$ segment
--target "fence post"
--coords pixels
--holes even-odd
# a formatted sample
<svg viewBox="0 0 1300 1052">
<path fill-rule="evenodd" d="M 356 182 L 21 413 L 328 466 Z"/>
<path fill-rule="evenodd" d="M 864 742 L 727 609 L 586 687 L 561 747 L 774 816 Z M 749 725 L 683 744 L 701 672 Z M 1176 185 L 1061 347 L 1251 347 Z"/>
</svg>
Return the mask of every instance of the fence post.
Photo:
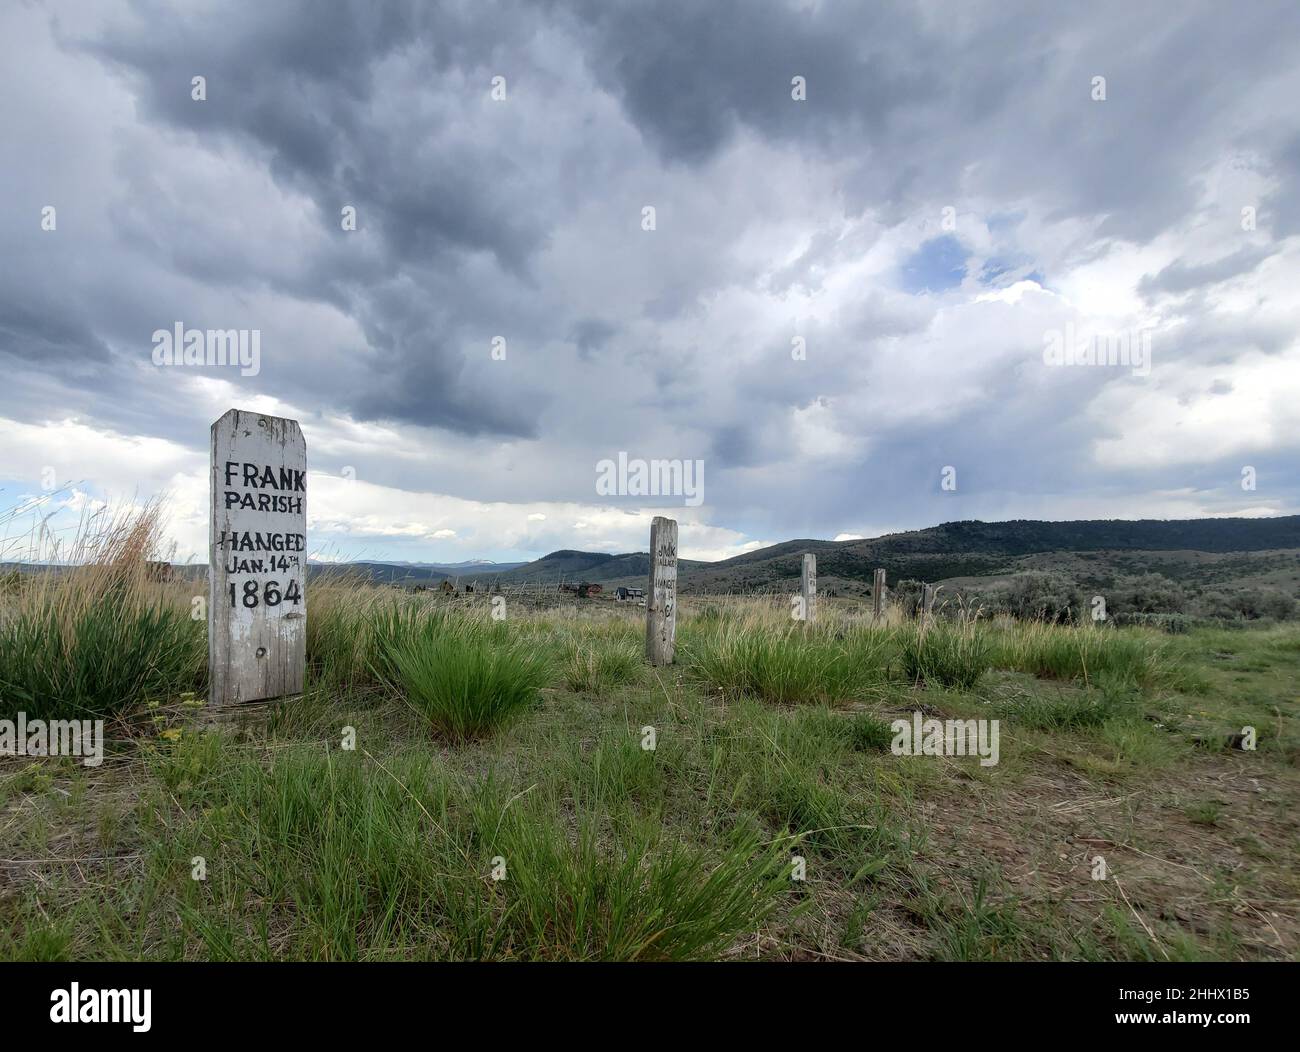
<svg viewBox="0 0 1300 1052">
<path fill-rule="evenodd" d="M 884 614 L 884 598 L 886 586 L 886 571 L 882 567 L 874 570 L 873 593 L 873 622 L 878 622 Z"/>
<path fill-rule="evenodd" d="M 927 628 L 932 620 L 932 610 L 935 598 L 936 590 L 935 586 L 931 584 L 924 584 L 921 602 L 920 618 L 922 630 Z"/>
</svg>

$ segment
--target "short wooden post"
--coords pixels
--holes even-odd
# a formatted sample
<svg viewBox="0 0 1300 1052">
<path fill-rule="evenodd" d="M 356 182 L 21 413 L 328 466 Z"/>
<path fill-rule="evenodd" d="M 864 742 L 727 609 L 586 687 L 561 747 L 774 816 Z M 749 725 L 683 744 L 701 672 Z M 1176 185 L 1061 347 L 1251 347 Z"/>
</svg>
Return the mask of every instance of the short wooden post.
<svg viewBox="0 0 1300 1052">
<path fill-rule="evenodd" d="M 935 598 L 936 589 L 934 585 L 924 583 L 921 601 L 920 617 L 922 628 L 928 627 L 932 619 L 932 610 Z"/>
<path fill-rule="evenodd" d="M 817 590 L 816 557 L 814 553 L 804 553 L 802 560 L 801 585 L 801 592 L 803 619 L 807 622 L 815 622 L 817 610 Z"/>
<path fill-rule="evenodd" d="M 652 521 L 650 536 L 650 566 L 647 608 L 646 649 L 647 659 L 651 665 L 664 666 L 673 664 L 675 644 L 678 526 L 676 520 L 656 515 Z"/>
<path fill-rule="evenodd" d="M 882 567 L 874 570 L 873 593 L 873 621 L 879 621 L 884 613 L 884 601 L 886 586 L 886 571 Z"/>
<path fill-rule="evenodd" d="M 306 625 L 306 446 L 299 424 L 293 420 L 232 409 L 211 426 L 211 501 L 208 604 L 210 703 L 212 707 L 302 693 L 305 675 Z"/>
</svg>

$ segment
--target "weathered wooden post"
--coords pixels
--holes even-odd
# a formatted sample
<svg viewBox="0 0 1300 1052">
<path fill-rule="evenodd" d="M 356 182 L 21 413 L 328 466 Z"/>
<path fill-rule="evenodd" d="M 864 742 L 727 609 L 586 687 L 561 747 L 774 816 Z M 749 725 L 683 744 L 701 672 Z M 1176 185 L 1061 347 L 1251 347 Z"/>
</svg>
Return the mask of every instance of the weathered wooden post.
<svg viewBox="0 0 1300 1052">
<path fill-rule="evenodd" d="M 801 586 L 801 595 L 803 611 L 803 619 L 807 622 L 815 621 L 817 609 L 817 594 L 816 555 L 811 553 L 804 553 L 802 561 Z"/>
<path fill-rule="evenodd" d="M 934 585 L 928 584 L 924 584 L 921 600 L 920 619 L 922 629 L 927 628 L 932 620 L 932 610 L 935 598 L 936 589 Z"/>
<path fill-rule="evenodd" d="M 217 706 L 302 693 L 305 674 L 306 624 L 305 564 L 306 560 L 306 448 L 298 422 L 233 408 L 211 426 L 211 507 L 209 566 L 209 651 L 210 705 Z"/>
<path fill-rule="evenodd" d="M 886 571 L 882 567 L 874 570 L 873 591 L 873 621 L 878 622 L 884 614 L 884 601 L 886 585 Z"/>
<path fill-rule="evenodd" d="M 646 652 L 649 663 L 656 666 L 673 664 L 675 644 L 678 526 L 676 520 L 656 515 L 652 521 L 650 536 L 650 570 L 648 587 Z"/>
</svg>

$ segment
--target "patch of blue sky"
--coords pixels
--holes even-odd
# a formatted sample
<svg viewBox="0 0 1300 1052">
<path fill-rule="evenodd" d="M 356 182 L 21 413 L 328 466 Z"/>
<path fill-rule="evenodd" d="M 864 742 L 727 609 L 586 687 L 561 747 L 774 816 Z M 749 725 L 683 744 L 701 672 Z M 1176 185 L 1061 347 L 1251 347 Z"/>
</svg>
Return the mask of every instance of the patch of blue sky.
<svg viewBox="0 0 1300 1052">
<path fill-rule="evenodd" d="M 900 267 L 901 286 L 907 291 L 914 294 L 924 292 L 943 292 L 960 286 L 967 273 L 966 263 L 971 253 L 956 237 L 946 235 L 925 241 Z"/>
</svg>

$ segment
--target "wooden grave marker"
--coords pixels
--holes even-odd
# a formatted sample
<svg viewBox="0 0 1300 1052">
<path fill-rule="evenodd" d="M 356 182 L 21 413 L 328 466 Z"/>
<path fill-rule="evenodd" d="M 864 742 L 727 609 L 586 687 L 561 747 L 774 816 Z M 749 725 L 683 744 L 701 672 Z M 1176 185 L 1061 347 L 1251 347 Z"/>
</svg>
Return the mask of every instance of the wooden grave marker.
<svg viewBox="0 0 1300 1052">
<path fill-rule="evenodd" d="M 677 520 L 655 515 L 651 525 L 650 540 L 650 567 L 647 604 L 646 651 L 648 663 L 657 666 L 671 665 L 674 659 L 675 643 L 678 531 Z"/>
<path fill-rule="evenodd" d="M 801 583 L 801 594 L 803 618 L 806 622 L 812 622 L 816 620 L 817 606 L 817 584 L 816 555 L 811 553 L 804 553 L 802 560 Z"/>
<path fill-rule="evenodd" d="M 220 706 L 302 693 L 305 675 L 306 623 L 306 446 L 299 424 L 292 420 L 233 408 L 211 426 L 211 502 L 208 602 L 210 705 Z"/>
</svg>

